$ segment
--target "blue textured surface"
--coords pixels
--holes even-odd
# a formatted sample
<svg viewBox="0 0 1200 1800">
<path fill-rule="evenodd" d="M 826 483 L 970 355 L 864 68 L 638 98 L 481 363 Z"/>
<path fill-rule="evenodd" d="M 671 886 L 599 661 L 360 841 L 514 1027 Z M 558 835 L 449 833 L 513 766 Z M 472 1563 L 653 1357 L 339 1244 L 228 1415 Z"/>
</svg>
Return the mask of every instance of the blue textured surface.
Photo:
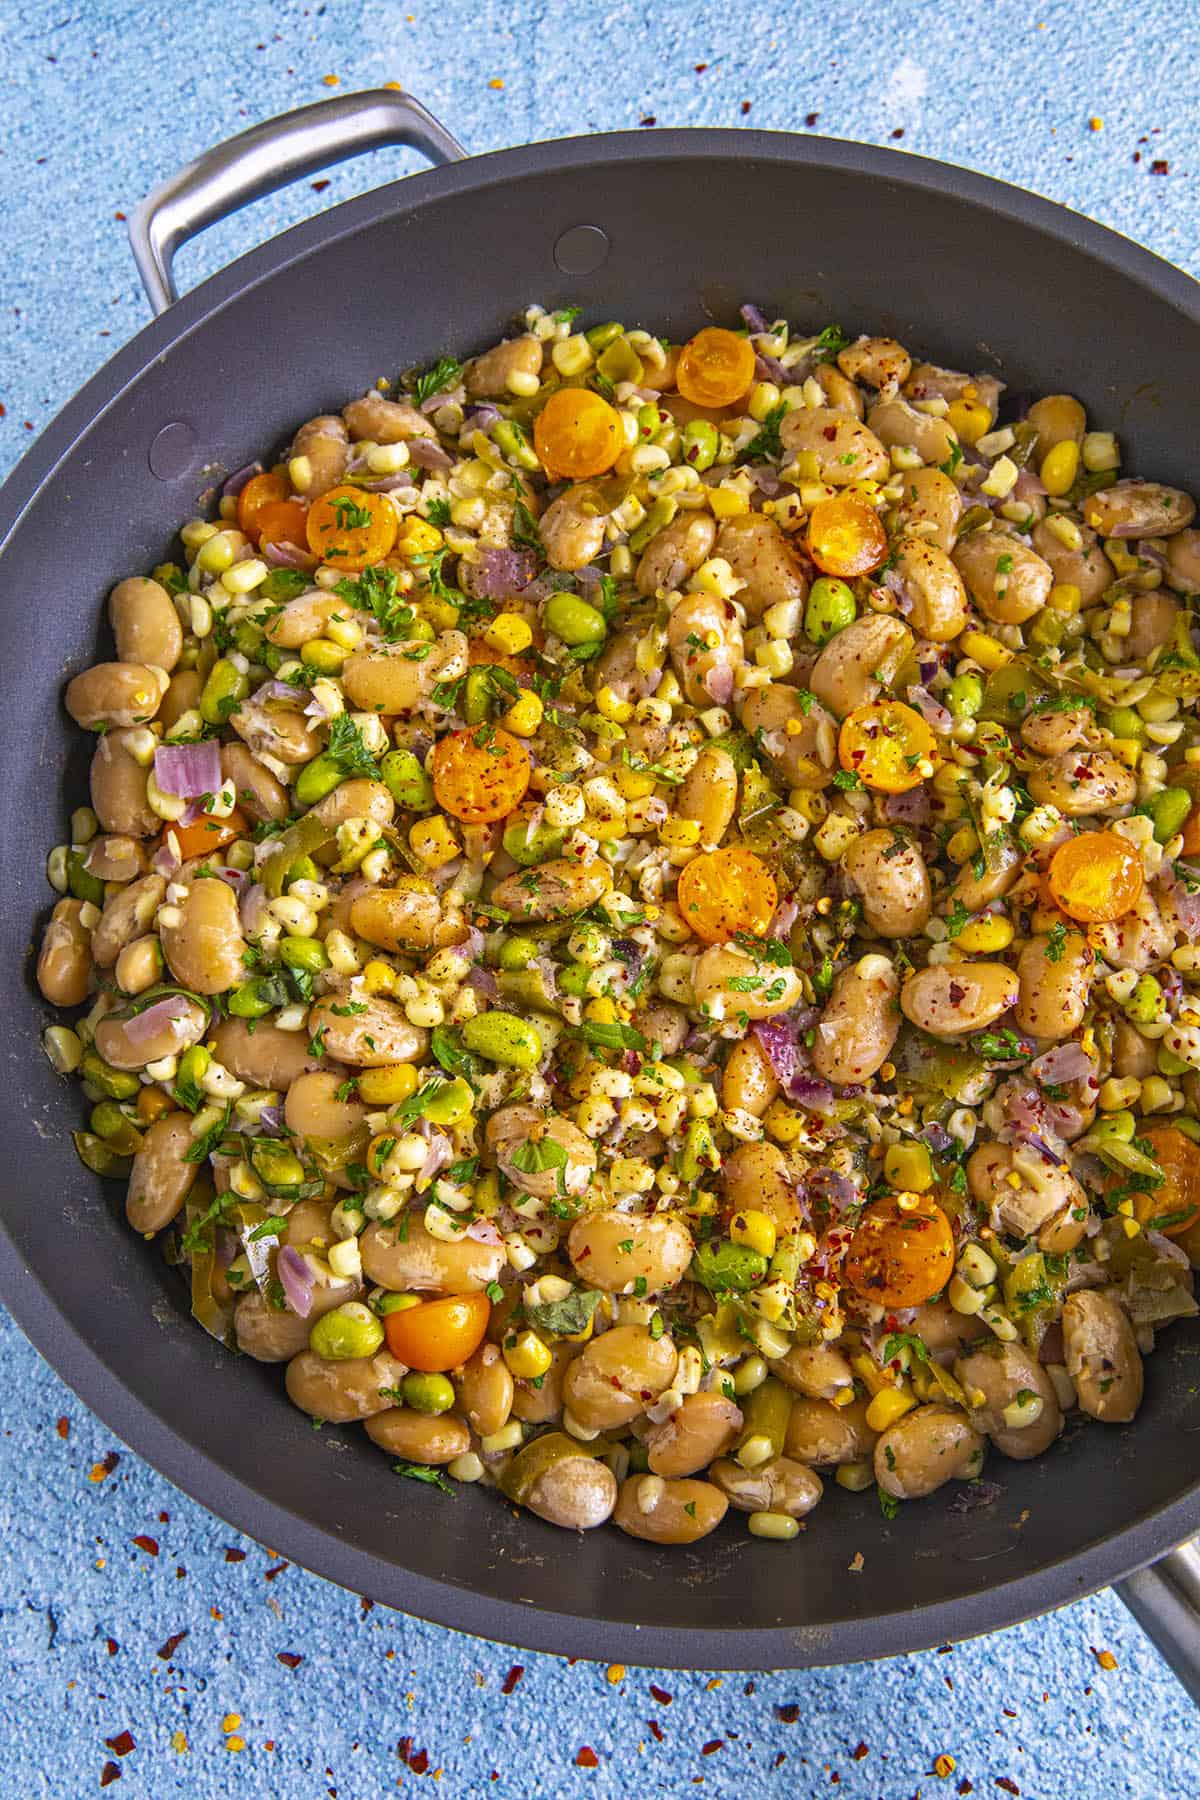
<svg viewBox="0 0 1200 1800">
<path fill-rule="evenodd" d="M 0 1794 L 73 1800 L 119 1772 L 122 1794 L 367 1799 L 433 1779 L 452 1795 L 681 1794 L 697 1782 L 718 1796 L 841 1794 L 852 1800 L 973 1792 L 1163 1800 L 1197 1794 L 1200 1731 L 1173 1680 L 1112 1595 L 954 1651 L 842 1671 L 744 1677 L 633 1671 L 613 1684 L 598 1666 L 508 1651 L 374 1609 L 276 1559 L 190 1502 L 117 1444 L 0 1317 L 0 1360 L 7 1392 L 0 1454 Z M 1107 0 L 1086 6 L 805 5 L 744 14 L 710 0 L 668 11 L 583 0 L 569 10 L 522 0 L 325 6 L 89 3 L 26 7 L 0 0 L 0 66 L 8 96 L 1 166 L 8 256 L 0 361 L 0 472 L 6 470 L 62 403 L 146 318 L 118 219 L 168 170 L 245 123 L 323 96 L 327 74 L 349 89 L 399 79 L 474 149 L 647 122 L 803 129 L 887 143 L 970 165 L 1065 201 L 1200 273 L 1195 192 L 1200 45 L 1194 12 L 1156 0 L 1136 11 Z M 334 171 L 318 197 L 305 183 L 212 231 L 180 259 L 185 283 L 302 216 L 416 165 L 390 153 Z M 1103 1671 L 1092 1651 L 1110 1648 L 1119 1666 Z M 933 1772 L 940 1753 L 957 1759 L 952 1774 Z M 595 1750 L 595 1769 L 575 1764 L 583 1745 Z"/>
</svg>

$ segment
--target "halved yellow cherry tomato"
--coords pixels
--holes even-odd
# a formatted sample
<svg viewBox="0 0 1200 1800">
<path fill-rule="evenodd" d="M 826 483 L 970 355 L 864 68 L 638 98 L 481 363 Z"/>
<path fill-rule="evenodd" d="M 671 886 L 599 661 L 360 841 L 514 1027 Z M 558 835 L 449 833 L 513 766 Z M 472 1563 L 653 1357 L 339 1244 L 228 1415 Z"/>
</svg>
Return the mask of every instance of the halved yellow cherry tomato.
<svg viewBox="0 0 1200 1800">
<path fill-rule="evenodd" d="M 748 338 L 720 328 L 706 328 L 687 342 L 679 354 L 677 373 L 677 389 L 684 398 L 700 406 L 718 408 L 732 405 L 747 393 L 754 380 L 755 350 Z"/>
<path fill-rule="evenodd" d="M 862 500 L 848 495 L 820 501 L 812 508 L 807 529 L 807 548 L 816 566 L 825 573 L 845 579 L 864 575 L 878 568 L 886 559 L 888 552 L 886 533 L 874 508 Z"/>
<path fill-rule="evenodd" d="M 758 856 L 739 845 L 696 856 L 684 866 L 678 881 L 677 903 L 682 919 L 696 936 L 708 943 L 724 942 L 743 931 L 760 937 L 766 933 L 777 904 L 777 886 L 772 874 Z"/>
<path fill-rule="evenodd" d="M 1138 1136 L 1149 1145 L 1149 1153 L 1162 1172 L 1163 1181 L 1153 1190 L 1133 1194 L 1134 1215 L 1144 1228 L 1161 1232 L 1168 1237 L 1183 1237 L 1200 1219 L 1200 1145 L 1175 1127 L 1168 1125 L 1152 1125 L 1141 1130 Z"/>
<path fill-rule="evenodd" d="M 477 1293 L 429 1300 L 385 1316 L 383 1323 L 388 1350 L 400 1361 L 421 1372 L 443 1372 L 456 1367 L 468 1360 L 482 1342 L 490 1320 L 491 1306 L 486 1294 Z"/>
<path fill-rule="evenodd" d="M 577 480 L 602 474 L 614 465 L 624 447 L 624 435 L 619 415 L 601 396 L 586 388 L 563 388 L 552 394 L 534 421 L 534 442 L 537 453 L 550 476 Z"/>
<path fill-rule="evenodd" d="M 175 836 L 180 857 L 185 861 L 193 857 L 216 852 L 248 832 L 250 828 L 241 812 L 235 807 L 228 816 L 219 819 L 202 817 L 190 825 L 170 824 L 163 829 L 164 846 L 168 835 Z"/>
<path fill-rule="evenodd" d="M 259 545 L 287 543 L 302 550 L 307 542 L 307 510 L 300 500 L 291 498 L 267 503 L 257 511 L 255 519 Z"/>
<path fill-rule="evenodd" d="M 293 491 L 287 476 L 277 471 L 268 471 L 253 476 L 248 480 L 238 496 L 237 509 L 238 526 L 244 533 L 257 539 L 260 534 L 260 514 L 266 506 L 289 500 Z"/>
<path fill-rule="evenodd" d="M 858 776 L 865 786 L 879 792 L 897 794 L 912 790 L 932 774 L 939 758 L 934 734 L 919 712 L 901 702 L 887 700 L 857 708 L 844 719 L 839 736 L 839 758 L 843 769 Z"/>
<path fill-rule="evenodd" d="M 437 802 L 446 813 L 467 824 L 483 824 L 506 818 L 522 800 L 531 778 L 531 765 L 525 745 L 508 732 L 487 722 L 446 736 L 435 745 L 430 767 Z"/>
<path fill-rule="evenodd" d="M 924 1194 L 904 1193 L 882 1197 L 866 1207 L 844 1258 L 842 1279 L 860 1299 L 890 1308 L 920 1305 L 944 1288 L 955 1270 L 955 1247 L 950 1221 L 937 1203 Z"/>
<path fill-rule="evenodd" d="M 1117 920 L 1136 906 L 1145 884 L 1142 854 L 1131 842 L 1111 831 L 1080 833 L 1059 847 L 1051 861 L 1047 880 L 1055 901 L 1070 918 L 1083 923 L 1105 923 Z"/>
<path fill-rule="evenodd" d="M 314 554 L 333 567 L 357 570 L 382 560 L 392 548 L 397 536 L 399 519 L 387 496 L 344 484 L 334 487 L 314 501 L 307 514 L 306 530 L 308 546 Z"/>
</svg>

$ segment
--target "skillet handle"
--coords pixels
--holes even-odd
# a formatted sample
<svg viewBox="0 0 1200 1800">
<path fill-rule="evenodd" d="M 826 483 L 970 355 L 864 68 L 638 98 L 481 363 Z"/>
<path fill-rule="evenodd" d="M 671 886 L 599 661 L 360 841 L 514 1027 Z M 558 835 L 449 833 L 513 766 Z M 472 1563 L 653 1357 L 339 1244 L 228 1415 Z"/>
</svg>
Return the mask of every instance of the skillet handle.
<svg viewBox="0 0 1200 1800">
<path fill-rule="evenodd" d="M 320 101 L 258 124 L 207 151 L 152 191 L 132 215 L 127 229 L 135 263 L 154 312 L 161 315 L 178 297 L 171 265 L 179 246 L 210 224 L 296 180 L 369 150 L 387 145 L 406 145 L 420 150 L 434 165 L 462 159 L 468 152 L 418 101 L 400 91 L 379 88 Z"/>
<path fill-rule="evenodd" d="M 1115 1590 L 1197 1705 L 1200 1705 L 1200 1539 L 1183 1545 L 1115 1585 Z"/>
</svg>

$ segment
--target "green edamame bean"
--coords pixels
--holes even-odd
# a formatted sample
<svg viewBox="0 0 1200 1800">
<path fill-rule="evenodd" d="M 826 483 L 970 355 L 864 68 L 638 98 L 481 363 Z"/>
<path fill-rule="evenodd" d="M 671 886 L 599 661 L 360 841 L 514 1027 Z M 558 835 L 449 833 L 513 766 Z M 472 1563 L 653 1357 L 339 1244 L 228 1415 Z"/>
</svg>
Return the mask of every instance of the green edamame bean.
<svg viewBox="0 0 1200 1800">
<path fill-rule="evenodd" d="M 812 642 L 823 645 L 855 621 L 857 610 L 854 595 L 848 584 L 840 579 L 822 576 L 815 581 L 810 590 L 804 616 L 804 630 Z"/>
<path fill-rule="evenodd" d="M 956 719 L 975 718 L 978 714 L 984 702 L 984 683 L 980 676 L 972 673 L 965 673 L 954 678 L 947 689 L 946 698 L 949 709 Z"/>
<path fill-rule="evenodd" d="M 67 871 L 69 892 L 76 899 L 103 907 L 105 898 L 104 882 L 87 871 L 85 864 L 86 851 L 72 849 L 67 855 Z"/>
<path fill-rule="evenodd" d="M 213 665 L 200 696 L 199 710 L 204 721 L 211 725 L 222 725 L 250 693 L 249 677 L 230 660 L 222 657 Z"/>
<path fill-rule="evenodd" d="M 1058 646 L 1067 634 L 1068 628 L 1068 620 L 1066 615 L 1048 607 L 1038 615 L 1029 627 L 1029 637 L 1031 642 L 1041 647 L 1049 648 Z"/>
<path fill-rule="evenodd" d="M 603 616 L 597 609 L 573 593 L 560 591 L 548 597 L 543 610 L 543 619 L 547 628 L 572 648 L 602 642 L 607 634 L 607 626 Z"/>
<path fill-rule="evenodd" d="M 1180 787 L 1167 787 L 1153 796 L 1148 804 L 1148 810 L 1154 825 L 1154 837 L 1158 843 L 1163 844 L 1183 829 L 1192 808 L 1192 795 L 1187 789 Z"/>
<path fill-rule="evenodd" d="M 593 352 L 600 352 L 622 334 L 624 327 L 619 323 L 610 321 L 590 328 L 585 334 L 588 343 Z"/>
<path fill-rule="evenodd" d="M 499 969 L 508 972 L 516 972 L 528 968 L 539 953 L 539 947 L 535 939 L 519 936 L 506 939 L 500 946 L 497 960 Z"/>
<path fill-rule="evenodd" d="M 300 649 L 300 659 L 304 665 L 315 669 L 324 674 L 336 675 L 350 654 L 349 650 L 331 640 L 319 638 L 308 641 Z"/>
<path fill-rule="evenodd" d="M 80 1071 L 83 1079 L 109 1098 L 116 1100 L 128 1100 L 137 1096 L 141 1085 L 136 1074 L 120 1071 L 105 1062 L 94 1049 L 88 1048 L 81 1059 Z"/>
<path fill-rule="evenodd" d="M 404 1377 L 401 1388 L 404 1403 L 415 1411 L 432 1416 L 440 1415 L 452 1409 L 455 1403 L 455 1393 L 452 1383 L 443 1373 L 422 1373 L 413 1371 Z"/>
<path fill-rule="evenodd" d="M 77 1155 L 86 1168 L 103 1177 L 118 1179 L 127 1179 L 132 1168 L 132 1158 L 120 1154 L 104 1141 L 93 1133 L 84 1131 L 75 1131 L 72 1136 Z"/>
<path fill-rule="evenodd" d="M 530 443 L 524 429 L 518 421 L 501 419 L 494 426 L 492 432 L 493 440 L 504 455 L 526 470 L 535 471 L 540 469 L 538 458 Z"/>
<path fill-rule="evenodd" d="M 746 1292 L 764 1279 L 768 1268 L 767 1258 L 749 1247 L 726 1241 L 698 1244 L 691 1267 L 692 1277 L 712 1292 Z"/>
<path fill-rule="evenodd" d="M 686 424 L 682 433 L 682 452 L 685 463 L 699 471 L 703 471 L 713 466 L 720 448 L 720 433 L 712 421 L 694 420 Z"/>
<path fill-rule="evenodd" d="M 345 771 L 323 751 L 302 768 L 294 784 L 293 793 L 297 802 L 304 807 L 312 806 L 332 792 L 346 779 Z"/>
<path fill-rule="evenodd" d="M 407 637 L 412 641 L 431 643 L 436 640 L 437 632 L 430 620 L 416 613 L 407 629 Z"/>
<path fill-rule="evenodd" d="M 304 1184 L 305 1171 L 300 1159 L 284 1146 L 271 1140 L 262 1139 L 254 1141 L 249 1150 L 249 1158 L 256 1174 L 270 1190 L 283 1190 Z"/>
<path fill-rule="evenodd" d="M 558 972 L 558 984 L 561 991 L 574 998 L 587 998 L 588 985 L 592 972 L 591 968 L 579 963 L 573 963 L 567 965 Z"/>
<path fill-rule="evenodd" d="M 295 882 L 302 880 L 321 882 L 323 873 L 309 855 L 303 855 L 289 868 L 284 878 L 284 889 L 288 888 Z"/>
<path fill-rule="evenodd" d="M 266 979 L 259 977 L 243 983 L 230 994 L 228 1001 L 228 1011 L 235 1016 L 250 1019 L 261 1018 L 271 1011 L 277 1002 Z"/>
<path fill-rule="evenodd" d="M 671 417 L 658 404 L 649 402 L 639 406 L 636 415 L 639 441 L 646 444 L 655 440 L 657 433 L 669 423 Z"/>
<path fill-rule="evenodd" d="M 1106 713 L 1103 720 L 1104 726 L 1116 736 L 1142 742 L 1145 737 L 1145 722 L 1132 706 L 1120 706 Z"/>
<path fill-rule="evenodd" d="M 379 1318 L 362 1302 L 348 1302 L 317 1319 L 310 1333 L 309 1347 L 324 1360 L 351 1360 L 373 1356 L 383 1343 L 384 1331 Z"/>
<path fill-rule="evenodd" d="M 1145 974 L 1140 977 L 1133 991 L 1124 1004 L 1124 1010 L 1128 1018 L 1135 1024 L 1153 1023 L 1159 1016 L 1162 1009 L 1162 990 L 1158 981 L 1151 975 Z"/>
<path fill-rule="evenodd" d="M 328 957 L 323 944 L 317 939 L 300 936 L 285 936 L 280 940 L 279 947 L 280 958 L 288 967 L 314 974 L 328 967 Z"/>
<path fill-rule="evenodd" d="M 313 585 L 307 575 L 299 571 L 286 569 L 277 569 L 269 573 L 255 591 L 256 600 L 264 600 L 273 603 L 285 603 L 305 592 Z"/>
<path fill-rule="evenodd" d="M 91 1130 L 107 1144 L 112 1150 L 121 1155 L 133 1155 L 142 1144 L 142 1135 L 128 1119 L 115 1101 L 106 1100 L 94 1106 L 89 1121 Z"/>
<path fill-rule="evenodd" d="M 645 519 L 629 537 L 629 548 L 634 555 L 640 555 L 657 533 L 671 523 L 679 508 L 673 497 L 665 496 L 656 500 L 647 513 Z"/>
<path fill-rule="evenodd" d="M 175 1097 L 190 1110 L 195 1103 L 193 1095 L 211 1064 L 213 1056 L 203 1044 L 197 1044 L 189 1048 L 180 1059 L 175 1080 Z"/>
<path fill-rule="evenodd" d="M 432 781 L 415 753 L 408 749 L 398 749 L 388 753 L 383 759 L 380 768 L 381 777 L 396 803 L 403 810 L 425 811 L 432 807 L 434 800 Z"/>
<path fill-rule="evenodd" d="M 233 629 L 232 636 L 234 647 L 252 661 L 260 661 L 264 642 L 263 633 L 248 619 L 243 619 Z"/>
<path fill-rule="evenodd" d="M 597 355 L 596 367 L 598 374 L 615 385 L 622 382 L 641 384 L 644 372 L 642 359 L 623 335 L 616 338 Z"/>
<path fill-rule="evenodd" d="M 715 1159 L 716 1152 L 712 1132 L 705 1119 L 693 1119 L 687 1128 L 679 1161 L 679 1174 L 687 1182 L 691 1183 L 699 1180 L 703 1172 L 717 1166 Z"/>
<path fill-rule="evenodd" d="M 518 864 L 529 867 L 557 856 L 561 850 L 564 834 L 546 823 L 544 819 L 530 832 L 527 822 L 518 818 L 504 828 L 503 847 Z"/>
<path fill-rule="evenodd" d="M 372 1310 L 382 1318 L 394 1313 L 410 1309 L 422 1303 L 420 1297 L 412 1293 L 398 1293 L 385 1289 L 377 1288 L 372 1291 L 368 1298 L 368 1302 Z"/>
<path fill-rule="evenodd" d="M 520 1069 L 533 1069 L 542 1056 L 542 1039 L 533 1025 L 511 1013 L 493 1011 L 464 1022 L 462 1032 L 464 1045 L 471 1052 L 489 1061 Z"/>
<path fill-rule="evenodd" d="M 455 1077 L 438 1087 L 425 1103 L 422 1109 L 422 1116 L 432 1123 L 439 1125 L 457 1125 L 467 1117 L 474 1105 L 474 1094 L 468 1082 L 460 1077 Z"/>
<path fill-rule="evenodd" d="M 1157 1048 L 1156 1061 L 1158 1071 L 1165 1077 L 1176 1078 L 1187 1073 L 1191 1066 L 1161 1043 Z M 1178 1125 L 1178 1116 L 1172 1121 Z"/>
<path fill-rule="evenodd" d="M 490 665 L 479 665 L 469 671 L 464 682 L 461 701 L 463 716 L 468 725 L 483 723 L 491 715 L 494 693 Z"/>
</svg>

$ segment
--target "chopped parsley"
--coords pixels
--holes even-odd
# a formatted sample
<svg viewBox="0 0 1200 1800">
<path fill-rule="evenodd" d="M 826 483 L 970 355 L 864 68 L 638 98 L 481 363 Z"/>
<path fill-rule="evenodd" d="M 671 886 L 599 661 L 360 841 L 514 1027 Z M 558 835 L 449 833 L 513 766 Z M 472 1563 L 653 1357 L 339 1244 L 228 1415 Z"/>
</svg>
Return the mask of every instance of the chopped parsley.
<svg viewBox="0 0 1200 1800">
<path fill-rule="evenodd" d="M 357 577 L 342 579 L 334 590 L 356 610 L 372 613 L 379 623 L 384 637 L 389 642 L 407 639 L 410 634 L 414 615 L 399 587 L 399 577 L 396 571 L 381 565 L 369 565 Z"/>
<path fill-rule="evenodd" d="M 412 392 L 418 407 L 434 396 L 440 394 L 457 385 L 463 373 L 464 364 L 448 356 L 439 359 L 417 377 L 412 385 Z"/>
<path fill-rule="evenodd" d="M 343 712 L 335 716 L 330 725 L 325 755 L 344 775 L 361 775 L 378 779 L 378 769 L 375 757 L 366 745 L 360 729 L 349 714 Z"/>
<path fill-rule="evenodd" d="M 454 1489 L 451 1483 L 440 1471 L 432 1466 L 405 1461 L 398 1461 L 392 1465 L 393 1472 L 403 1477 L 420 1481 L 438 1488 L 447 1494 L 454 1495 Z M 381 1395 L 386 1391 L 381 1389 Z"/>
<path fill-rule="evenodd" d="M 764 459 L 781 459 L 783 452 L 780 435 L 780 426 L 788 410 L 787 402 L 781 400 L 770 408 L 761 422 L 759 430 L 738 454 L 738 462 L 743 463 Z"/>
</svg>

